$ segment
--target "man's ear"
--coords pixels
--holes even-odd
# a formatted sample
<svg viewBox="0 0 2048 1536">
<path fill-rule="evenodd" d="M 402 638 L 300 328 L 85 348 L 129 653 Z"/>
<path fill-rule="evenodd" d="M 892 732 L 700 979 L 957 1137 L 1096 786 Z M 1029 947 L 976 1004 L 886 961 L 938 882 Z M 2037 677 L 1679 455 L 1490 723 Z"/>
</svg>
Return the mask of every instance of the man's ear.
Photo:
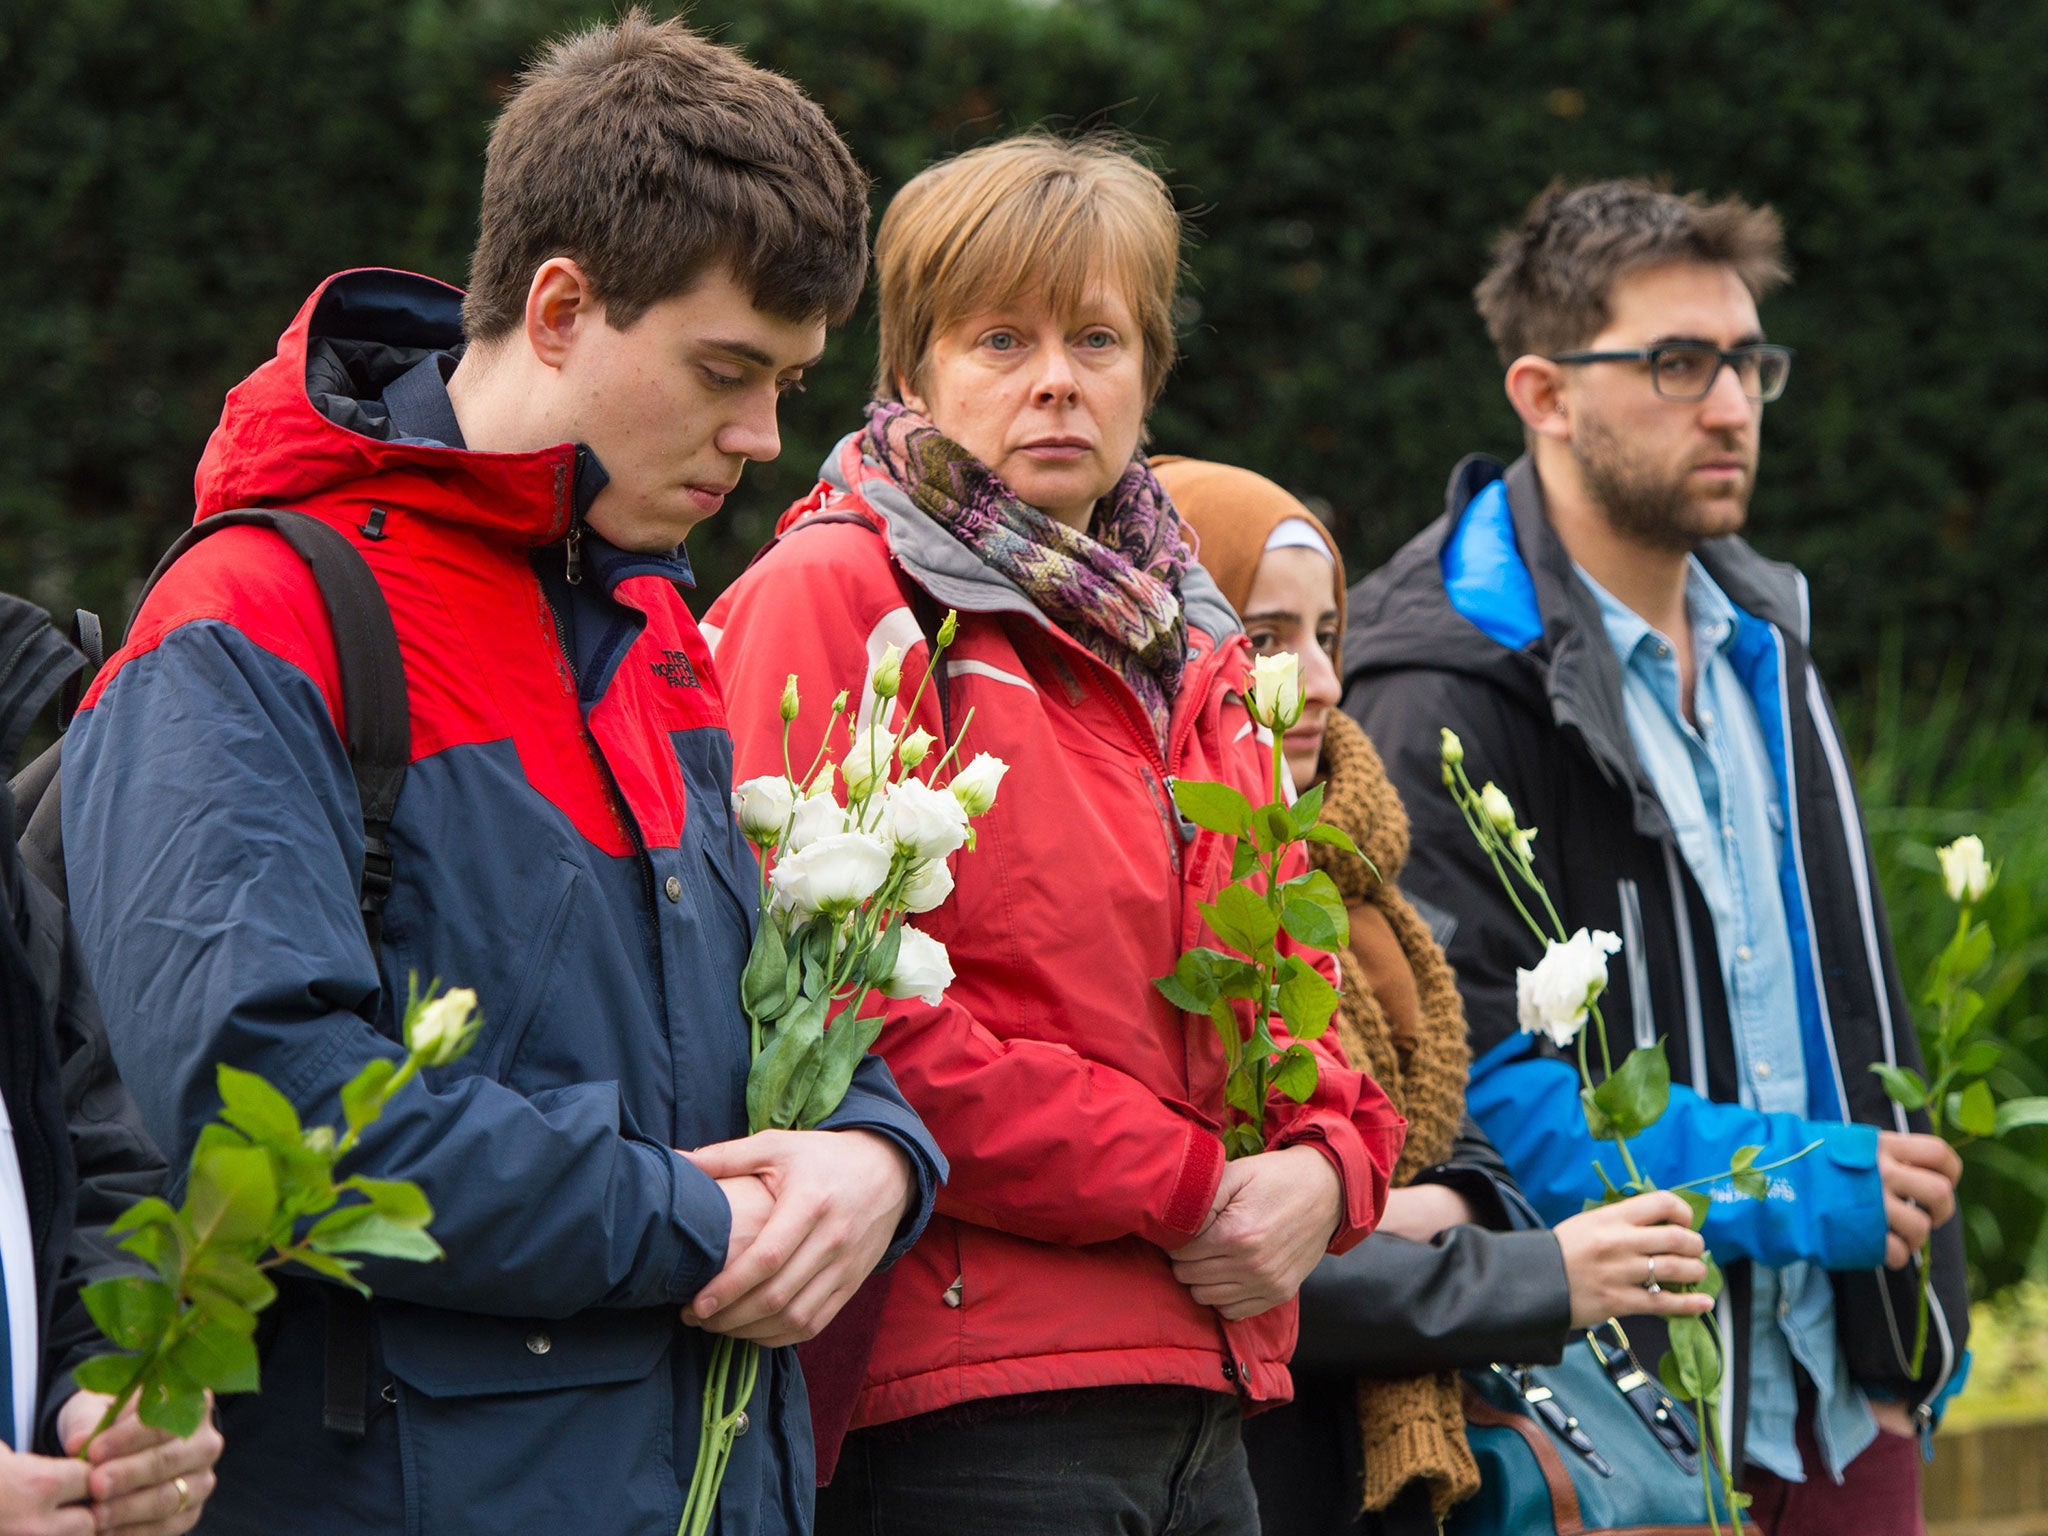
<svg viewBox="0 0 2048 1536">
<path fill-rule="evenodd" d="M 1533 353 L 1516 359 L 1510 366 L 1505 377 L 1505 393 L 1529 434 L 1561 441 L 1570 440 L 1571 430 L 1565 407 L 1564 375 L 1561 366 Z"/>
<path fill-rule="evenodd" d="M 552 256 L 537 269 L 529 288 L 524 317 L 524 334 L 535 357 L 547 367 L 558 369 L 565 364 L 579 330 L 602 320 L 602 310 L 589 279 L 573 258 Z"/>
</svg>

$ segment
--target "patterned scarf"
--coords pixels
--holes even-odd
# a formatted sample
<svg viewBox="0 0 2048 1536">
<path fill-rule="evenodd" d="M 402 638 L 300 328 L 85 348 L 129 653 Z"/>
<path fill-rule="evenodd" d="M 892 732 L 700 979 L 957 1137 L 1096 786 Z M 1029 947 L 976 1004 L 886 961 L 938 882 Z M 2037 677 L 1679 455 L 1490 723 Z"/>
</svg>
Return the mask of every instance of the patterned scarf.
<svg viewBox="0 0 2048 1536">
<path fill-rule="evenodd" d="M 926 418 L 895 402 L 871 402 L 862 445 L 919 509 L 1035 602 L 1048 618 L 1131 685 L 1163 747 L 1186 659 L 1188 633 L 1180 595 L 1181 577 L 1192 556 L 1171 503 L 1141 456 L 1135 459 L 1096 511 L 1090 537 L 1018 499 L 994 472 L 942 433 Z"/>
</svg>

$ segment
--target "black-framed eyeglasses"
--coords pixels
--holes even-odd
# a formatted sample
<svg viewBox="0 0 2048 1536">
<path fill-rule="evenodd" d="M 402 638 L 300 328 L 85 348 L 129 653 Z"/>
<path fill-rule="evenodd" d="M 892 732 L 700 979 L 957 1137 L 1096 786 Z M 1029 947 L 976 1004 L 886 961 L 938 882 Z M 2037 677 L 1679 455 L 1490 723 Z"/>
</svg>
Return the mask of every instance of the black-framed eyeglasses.
<svg viewBox="0 0 2048 1536">
<path fill-rule="evenodd" d="M 1780 398 L 1787 384 L 1794 353 L 1790 347 L 1763 342 L 1723 350 L 1705 342 L 1676 341 L 1641 349 L 1573 352 L 1551 356 L 1548 361 L 1563 365 L 1620 362 L 1648 363 L 1654 393 L 1663 398 L 1687 403 L 1702 400 L 1709 394 L 1724 365 L 1734 369 L 1746 397 L 1764 404 Z"/>
</svg>

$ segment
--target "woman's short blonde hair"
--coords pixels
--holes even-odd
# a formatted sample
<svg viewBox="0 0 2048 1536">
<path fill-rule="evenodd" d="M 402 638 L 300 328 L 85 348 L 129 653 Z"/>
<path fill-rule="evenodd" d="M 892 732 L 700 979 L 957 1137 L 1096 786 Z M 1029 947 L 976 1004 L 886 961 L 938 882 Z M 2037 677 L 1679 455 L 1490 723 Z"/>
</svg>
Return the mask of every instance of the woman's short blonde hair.
<svg viewBox="0 0 2048 1536">
<path fill-rule="evenodd" d="M 1027 293 L 1041 292 L 1056 313 L 1078 308 L 1092 283 L 1113 285 L 1132 307 L 1141 334 L 1147 401 L 1156 398 L 1175 357 L 1172 312 L 1180 265 L 1181 222 L 1165 183 L 1126 142 L 1108 134 L 1068 139 L 1034 130 L 933 165 L 908 182 L 890 201 L 876 239 L 880 318 L 879 395 L 898 399 L 906 388 L 921 393 L 921 376 L 932 340 L 964 317 Z"/>
</svg>

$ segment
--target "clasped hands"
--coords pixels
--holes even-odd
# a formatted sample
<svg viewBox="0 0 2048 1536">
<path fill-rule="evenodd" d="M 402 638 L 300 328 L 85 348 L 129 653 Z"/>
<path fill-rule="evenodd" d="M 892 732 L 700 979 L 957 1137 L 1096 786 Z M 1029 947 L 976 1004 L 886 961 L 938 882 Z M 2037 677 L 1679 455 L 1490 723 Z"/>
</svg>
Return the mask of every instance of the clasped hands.
<svg viewBox="0 0 2048 1536">
<path fill-rule="evenodd" d="M 1233 1321 L 1255 1316 L 1291 1299 L 1325 1253 L 1343 1214 L 1343 1187 L 1333 1164 L 1313 1146 L 1297 1145 L 1227 1162 L 1206 1223 L 1191 1242 L 1169 1254 L 1175 1277 L 1190 1290 L 1193 1299 Z"/>
<path fill-rule="evenodd" d="M 0 1536 L 86 1536 L 111 1529 L 132 1536 L 178 1536 L 194 1527 L 214 1486 L 213 1468 L 221 1453 L 223 1440 L 210 1415 L 190 1438 L 180 1439 L 140 1423 L 132 1403 L 109 1429 L 93 1441 L 89 1461 L 76 1456 L 112 1400 L 101 1394 L 80 1391 L 67 1400 L 58 1416 L 58 1437 L 69 1454 L 61 1458 L 16 1452 L 0 1444 Z"/>
<path fill-rule="evenodd" d="M 804 1342 L 822 1330 L 880 1262 L 908 1210 L 916 1186 L 908 1154 L 890 1139 L 869 1131 L 770 1131 L 679 1153 L 716 1182 L 730 1204 L 732 1223 L 724 1268 L 681 1310 L 684 1323 L 774 1348 Z"/>
</svg>

